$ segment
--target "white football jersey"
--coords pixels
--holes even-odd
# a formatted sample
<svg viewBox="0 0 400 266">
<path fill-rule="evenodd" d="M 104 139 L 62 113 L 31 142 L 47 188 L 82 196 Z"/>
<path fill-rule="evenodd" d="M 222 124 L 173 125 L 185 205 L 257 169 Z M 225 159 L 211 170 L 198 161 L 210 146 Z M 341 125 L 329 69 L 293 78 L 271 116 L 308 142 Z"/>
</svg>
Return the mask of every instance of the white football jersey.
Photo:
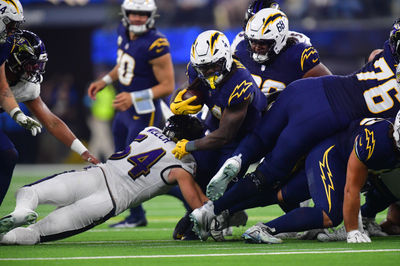
<svg viewBox="0 0 400 266">
<path fill-rule="evenodd" d="M 171 151 L 177 145 L 163 134 L 161 130 L 155 127 L 148 127 L 139 133 L 135 140 L 123 151 L 118 152 L 112 155 L 102 167 L 105 172 L 109 188 L 116 205 L 116 216 L 128 208 L 133 207 L 145 201 L 158 195 L 166 193 L 170 189 L 172 184 L 168 184 L 168 175 L 171 168 L 181 167 L 194 176 L 196 169 L 196 163 L 194 157 L 190 154 L 185 156 L 180 160 L 175 158 Z"/>
<path fill-rule="evenodd" d="M 30 100 L 36 99 L 40 94 L 40 83 L 35 83 L 23 80 L 21 80 L 15 85 L 10 87 L 11 90 L 14 95 L 15 98 L 18 103 L 24 102 Z"/>
<path fill-rule="evenodd" d="M 311 45 L 311 43 L 310 38 L 303 34 L 298 32 L 292 31 L 288 31 L 289 37 L 293 37 L 297 39 L 299 43 L 305 43 L 309 45 Z M 237 46 L 241 41 L 245 39 L 245 33 L 246 32 L 242 31 L 237 34 L 232 42 L 231 46 L 231 50 L 232 54 L 234 54 Z"/>
</svg>

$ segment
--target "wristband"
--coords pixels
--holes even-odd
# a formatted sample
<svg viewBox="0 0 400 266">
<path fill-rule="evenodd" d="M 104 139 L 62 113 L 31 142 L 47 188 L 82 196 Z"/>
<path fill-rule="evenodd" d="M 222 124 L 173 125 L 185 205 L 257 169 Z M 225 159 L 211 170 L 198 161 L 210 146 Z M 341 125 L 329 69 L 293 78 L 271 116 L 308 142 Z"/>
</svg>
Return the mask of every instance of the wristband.
<svg viewBox="0 0 400 266">
<path fill-rule="evenodd" d="M 86 151 L 87 151 L 87 148 L 77 139 L 75 139 L 72 143 L 70 147 L 71 149 L 72 150 L 76 152 L 80 155 Z"/>
<path fill-rule="evenodd" d="M 138 91 L 132 92 L 130 93 L 132 100 L 132 102 L 147 100 L 152 100 L 154 97 L 153 93 L 151 88 L 147 89 L 146 89 Z"/>
<path fill-rule="evenodd" d="M 19 107 L 16 107 L 12 109 L 9 114 L 11 118 L 12 117 L 13 119 L 14 114 L 18 112 L 18 111 L 22 112 Z"/>
<path fill-rule="evenodd" d="M 186 144 L 185 149 L 188 153 L 189 152 L 195 151 L 197 149 L 195 145 L 195 141 L 190 141 Z"/>
<path fill-rule="evenodd" d="M 110 75 L 108 74 L 106 75 L 101 79 L 107 84 L 105 85 L 107 85 L 111 84 L 113 81 Z"/>
</svg>

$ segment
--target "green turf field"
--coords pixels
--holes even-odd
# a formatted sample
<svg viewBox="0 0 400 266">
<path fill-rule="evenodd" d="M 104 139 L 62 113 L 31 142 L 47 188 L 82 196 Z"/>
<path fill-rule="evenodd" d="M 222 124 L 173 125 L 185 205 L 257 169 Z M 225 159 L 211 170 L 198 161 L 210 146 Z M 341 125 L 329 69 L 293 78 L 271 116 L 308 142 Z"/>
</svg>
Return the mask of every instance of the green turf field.
<svg viewBox="0 0 400 266">
<path fill-rule="evenodd" d="M 211 239 L 205 242 L 197 241 L 172 241 L 172 232 L 176 223 L 184 213 L 183 205 L 171 196 L 160 196 L 144 204 L 149 223 L 147 227 L 136 229 L 109 229 L 108 224 L 119 221 L 122 217 L 116 217 L 89 231 L 73 237 L 60 241 L 33 246 L 0 246 L 0 265 L 115 265 L 238 265 L 388 265 L 400 265 L 400 236 L 383 238 L 372 238 L 373 242 L 368 244 L 348 244 L 344 242 L 328 243 L 321 243 L 313 241 L 286 240 L 283 244 L 275 245 L 265 245 L 247 244 L 240 240 L 240 236 L 248 227 L 260 221 L 267 221 L 281 214 L 280 208 L 274 207 L 260 208 L 248 210 L 249 218 L 247 226 L 242 228 L 235 228 L 233 237 L 227 242 L 219 243 L 215 242 Z M 39 178 L 15 176 L 10 189 L 0 209 L 0 216 L 5 215 L 13 210 L 15 201 L 13 194 L 19 186 L 34 181 Z M 42 206 L 38 208 L 39 219 L 52 210 L 51 206 Z M 378 220 L 383 220 L 385 213 L 378 214 Z"/>
</svg>

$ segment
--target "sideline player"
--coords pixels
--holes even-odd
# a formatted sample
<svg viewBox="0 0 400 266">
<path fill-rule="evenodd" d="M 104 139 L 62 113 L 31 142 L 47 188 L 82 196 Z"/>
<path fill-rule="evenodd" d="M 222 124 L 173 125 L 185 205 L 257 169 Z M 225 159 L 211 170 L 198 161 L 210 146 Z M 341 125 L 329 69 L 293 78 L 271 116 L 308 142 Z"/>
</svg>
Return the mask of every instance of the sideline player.
<svg viewBox="0 0 400 266">
<path fill-rule="evenodd" d="M 175 146 L 175 142 L 180 138 L 195 139 L 204 135 L 204 128 L 197 118 L 189 116 L 171 116 L 163 130 L 153 127 L 148 127 L 139 133 L 130 145 L 123 150 L 112 155 L 105 163 L 90 167 L 80 171 L 70 171 L 48 177 L 19 189 L 16 195 L 16 208 L 12 213 L 0 219 L 0 244 L 20 244 L 31 245 L 65 238 L 88 230 L 112 217 L 121 213 L 130 207 L 135 206 L 156 196 L 166 193 L 174 185 L 178 182 L 185 199 L 192 208 L 200 207 L 207 199 L 195 181 L 196 161 L 192 155 L 188 155 L 179 160 L 172 155 L 171 151 Z M 59 207 L 37 223 L 25 228 L 19 226 L 33 223 L 38 216 L 34 211 L 39 204 L 52 204 Z"/>
<path fill-rule="evenodd" d="M 213 199 L 220 198 L 231 178 L 235 177 L 241 168 L 247 169 L 249 163 L 257 161 L 265 156 L 264 160 L 256 169 L 257 174 L 260 178 L 260 182 L 277 187 L 286 180 L 295 163 L 315 145 L 327 137 L 346 128 L 350 122 L 363 117 L 394 117 L 399 109 L 400 101 L 392 92 L 394 91 L 398 93 L 400 89 L 395 77 L 396 67 L 400 58 L 400 20 L 397 20 L 391 29 L 389 40 L 385 42 L 383 51 L 374 57 L 373 61 L 368 63 L 358 71 L 348 76 L 330 76 L 302 79 L 291 83 L 280 95 L 269 111 L 264 115 L 259 127 L 243 140 L 231 158 L 226 161 L 224 165 L 208 184 L 207 195 Z"/>
<path fill-rule="evenodd" d="M 96 93 L 112 82 L 118 81 L 118 87 L 120 91 L 113 102 L 113 106 L 117 111 L 113 122 L 112 129 L 116 151 L 120 150 L 130 143 L 143 128 L 150 126 L 162 127 L 164 121 L 160 104 L 161 98 L 170 95 L 174 88 L 174 74 L 168 40 L 154 27 L 157 8 L 154 0 L 143 1 L 139 0 L 125 0 L 121 6 L 123 18 L 118 28 L 118 57 L 116 66 L 103 78 L 92 83 L 88 89 L 88 95 L 95 100 Z M 124 220 L 110 227 L 134 227 L 147 225 L 144 211 L 141 205 L 132 210 L 130 215 Z"/>
<path fill-rule="evenodd" d="M 1 0 L 0 29 L 0 106 L 2 111 L 6 111 L 16 122 L 19 125 L 28 130 L 30 130 L 33 136 L 41 132 L 42 125 L 30 117 L 25 115 L 20 109 L 8 85 L 5 74 L 5 62 L 8 57 L 15 46 L 14 45 L 18 38 L 20 33 L 19 26 L 24 20 L 22 4 L 17 0 L 13 0 L 9 1 Z M 0 206 L 7 192 L 9 186 L 14 168 L 18 159 L 18 153 L 13 144 L 2 130 L 0 133 Z"/>
</svg>

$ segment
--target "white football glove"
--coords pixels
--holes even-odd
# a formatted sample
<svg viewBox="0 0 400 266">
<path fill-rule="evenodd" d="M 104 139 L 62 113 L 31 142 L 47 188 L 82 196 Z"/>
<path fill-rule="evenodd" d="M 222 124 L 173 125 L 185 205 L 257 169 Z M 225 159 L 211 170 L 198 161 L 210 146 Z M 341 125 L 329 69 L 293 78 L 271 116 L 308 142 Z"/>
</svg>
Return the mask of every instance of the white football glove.
<svg viewBox="0 0 400 266">
<path fill-rule="evenodd" d="M 353 230 L 349 232 L 347 232 L 347 243 L 370 243 L 371 241 L 371 240 L 368 235 L 364 232 L 360 232 L 359 230 Z"/>
<path fill-rule="evenodd" d="M 41 132 L 42 125 L 38 122 L 30 117 L 25 115 L 21 110 L 16 110 L 12 115 L 13 120 L 14 120 L 21 126 L 28 130 L 30 130 L 32 135 L 35 136 L 39 133 Z"/>
</svg>

